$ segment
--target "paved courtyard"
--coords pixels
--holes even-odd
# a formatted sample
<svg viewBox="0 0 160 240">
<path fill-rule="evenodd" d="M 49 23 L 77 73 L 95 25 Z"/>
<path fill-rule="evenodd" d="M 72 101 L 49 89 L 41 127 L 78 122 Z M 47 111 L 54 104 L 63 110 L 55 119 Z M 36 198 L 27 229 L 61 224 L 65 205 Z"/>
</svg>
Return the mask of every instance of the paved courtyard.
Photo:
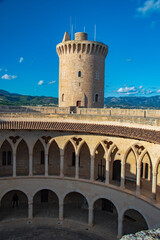
<svg viewBox="0 0 160 240">
<path fill-rule="evenodd" d="M 116 238 L 114 238 L 108 235 L 109 236 L 103 236 L 102 237 L 103 233 L 97 234 L 97 229 L 92 228 L 88 228 L 87 225 L 81 224 L 77 222 L 71 221 L 73 220 L 65 221 L 62 223 L 55 219 L 43 218 L 38 218 L 30 222 L 25 219 L 18 220 L 6 221 L 1 222 L 0 229 L 0 240 L 22 240 L 20 239 L 26 240 L 30 239 L 37 240 L 108 240 L 113 239 L 111 240 L 116 240 Z"/>
</svg>

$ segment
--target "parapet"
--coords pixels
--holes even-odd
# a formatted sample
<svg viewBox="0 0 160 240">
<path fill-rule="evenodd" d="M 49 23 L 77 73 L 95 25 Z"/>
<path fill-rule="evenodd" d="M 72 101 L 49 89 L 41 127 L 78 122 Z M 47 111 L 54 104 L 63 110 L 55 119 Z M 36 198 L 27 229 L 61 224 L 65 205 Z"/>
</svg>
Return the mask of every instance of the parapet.
<svg viewBox="0 0 160 240">
<path fill-rule="evenodd" d="M 88 34 L 83 32 L 78 32 L 76 33 L 75 34 L 75 40 L 81 41 L 82 40 L 87 40 L 88 38 Z"/>
</svg>

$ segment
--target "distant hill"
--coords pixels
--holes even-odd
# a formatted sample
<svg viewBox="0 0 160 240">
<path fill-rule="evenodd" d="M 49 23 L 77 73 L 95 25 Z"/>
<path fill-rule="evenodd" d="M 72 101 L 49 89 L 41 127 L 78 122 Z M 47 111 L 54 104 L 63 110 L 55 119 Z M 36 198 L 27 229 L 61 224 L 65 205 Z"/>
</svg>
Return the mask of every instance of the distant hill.
<svg viewBox="0 0 160 240">
<path fill-rule="evenodd" d="M 0 105 L 12 105 L 35 106 L 39 105 L 44 106 L 57 106 L 58 104 L 58 98 L 54 97 L 36 96 L 22 95 L 14 93 L 10 93 L 6 91 L 0 89 Z M 151 97 L 109 97 L 105 98 L 104 103 L 105 103 L 105 107 L 122 108 L 143 108 L 160 109 L 160 96 L 155 96 Z"/>
<path fill-rule="evenodd" d="M 21 105 L 26 106 L 24 105 L 31 106 L 35 106 L 39 105 L 48 106 L 57 106 L 58 104 L 58 98 L 54 97 L 36 96 L 23 95 L 12 93 L 10 93 L 6 91 L 0 89 L 0 105 Z"/>
<path fill-rule="evenodd" d="M 160 96 L 153 96 L 151 97 L 107 97 L 104 102 L 106 107 L 126 108 L 147 108 L 156 109 L 160 109 Z"/>
</svg>

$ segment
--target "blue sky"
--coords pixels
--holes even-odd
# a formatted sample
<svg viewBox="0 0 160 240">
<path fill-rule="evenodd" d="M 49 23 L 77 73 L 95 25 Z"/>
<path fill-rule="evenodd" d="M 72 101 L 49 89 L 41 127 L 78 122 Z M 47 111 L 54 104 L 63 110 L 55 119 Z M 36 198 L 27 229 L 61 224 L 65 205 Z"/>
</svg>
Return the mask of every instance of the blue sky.
<svg viewBox="0 0 160 240">
<path fill-rule="evenodd" d="M 84 25 L 90 41 L 94 39 L 94 27 L 96 23 L 96 40 L 104 43 L 109 46 L 109 50 L 105 65 L 105 97 L 112 96 L 145 96 L 160 95 L 160 0 L 95 0 L 83 0 L 79 1 L 71 0 L 66 1 L 44 0 L 0 0 L 0 88 L 10 92 L 30 95 L 47 96 L 58 96 L 58 76 L 59 66 L 58 57 L 56 51 L 56 45 L 61 42 L 65 31 L 70 32 L 70 16 L 72 21 L 74 32 L 84 31 Z"/>
</svg>

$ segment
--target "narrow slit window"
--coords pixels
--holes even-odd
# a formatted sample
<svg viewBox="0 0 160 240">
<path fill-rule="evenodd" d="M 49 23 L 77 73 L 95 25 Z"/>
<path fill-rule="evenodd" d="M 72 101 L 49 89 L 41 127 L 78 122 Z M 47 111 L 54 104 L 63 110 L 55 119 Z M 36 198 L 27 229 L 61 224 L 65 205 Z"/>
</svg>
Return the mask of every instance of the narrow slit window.
<svg viewBox="0 0 160 240">
<path fill-rule="evenodd" d="M 44 165 L 44 151 L 41 151 L 41 165 Z"/>
<path fill-rule="evenodd" d="M 78 72 L 78 77 L 81 77 L 81 71 Z"/>
<path fill-rule="evenodd" d="M 98 94 L 96 94 L 95 97 L 95 102 L 98 102 Z"/>
</svg>

